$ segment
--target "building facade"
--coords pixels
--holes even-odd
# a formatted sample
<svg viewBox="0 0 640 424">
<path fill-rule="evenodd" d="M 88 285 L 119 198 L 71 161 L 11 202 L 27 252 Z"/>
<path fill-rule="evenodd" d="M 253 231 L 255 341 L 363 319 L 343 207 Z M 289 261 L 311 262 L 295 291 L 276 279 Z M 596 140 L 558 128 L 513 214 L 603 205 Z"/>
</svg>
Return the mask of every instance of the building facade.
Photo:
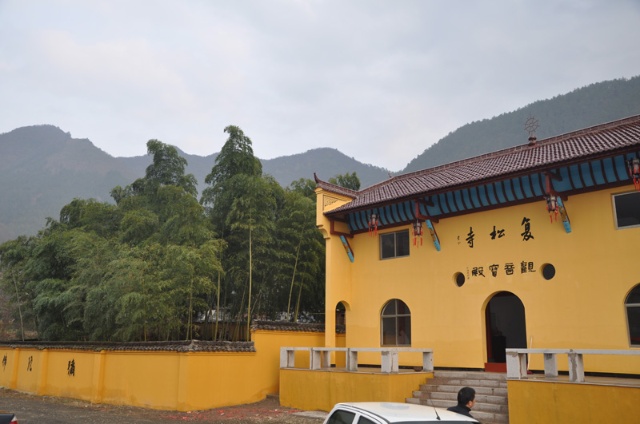
<svg viewBox="0 0 640 424">
<path fill-rule="evenodd" d="M 326 346 L 336 346 L 336 324 L 345 326 L 344 345 L 349 346 L 432 348 L 435 367 L 503 370 L 507 348 L 640 349 L 640 115 L 544 140 L 529 139 L 527 144 L 430 169 L 394 177 L 357 192 L 333 185 L 317 178 L 317 225 L 326 239 Z M 588 372 L 640 374 L 636 361 L 595 357 L 584 365 Z M 531 363 L 532 368 L 542 369 L 542 364 Z"/>
</svg>

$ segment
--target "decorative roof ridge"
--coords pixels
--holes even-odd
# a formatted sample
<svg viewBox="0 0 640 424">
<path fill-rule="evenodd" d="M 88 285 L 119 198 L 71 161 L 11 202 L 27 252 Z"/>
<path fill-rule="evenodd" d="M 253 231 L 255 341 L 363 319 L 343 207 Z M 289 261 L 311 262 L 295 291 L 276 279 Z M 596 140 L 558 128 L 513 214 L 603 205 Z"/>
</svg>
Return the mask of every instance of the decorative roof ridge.
<svg viewBox="0 0 640 424">
<path fill-rule="evenodd" d="M 597 125 L 539 140 L 534 145 L 526 144 L 518 145 L 468 158 L 404 174 L 394 176 L 388 180 L 382 181 L 369 188 L 371 188 L 389 183 L 394 180 L 401 180 L 415 176 L 428 174 L 447 169 L 459 167 L 483 161 L 489 158 L 494 158 L 504 156 L 524 150 L 536 149 L 547 145 L 560 143 L 572 138 L 576 138 L 584 134 L 594 134 L 615 127 L 640 121 L 640 115 L 636 115 L 625 118 Z M 368 188 L 360 192 L 369 190 Z"/>
</svg>

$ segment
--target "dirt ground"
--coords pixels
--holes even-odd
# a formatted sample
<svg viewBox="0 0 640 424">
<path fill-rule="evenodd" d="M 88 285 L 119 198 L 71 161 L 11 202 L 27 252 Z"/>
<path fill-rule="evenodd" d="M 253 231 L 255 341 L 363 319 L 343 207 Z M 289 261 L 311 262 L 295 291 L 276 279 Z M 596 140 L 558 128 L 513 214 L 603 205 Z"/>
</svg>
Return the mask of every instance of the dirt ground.
<svg viewBox="0 0 640 424">
<path fill-rule="evenodd" d="M 144 424 L 153 423 L 166 424 L 180 422 L 235 424 L 251 424 L 267 422 L 273 424 L 321 424 L 326 413 L 307 412 L 289 408 L 281 407 L 277 397 L 270 397 L 260 402 L 253 404 L 200 411 L 181 412 L 171 411 L 160 411 L 134 407 L 97 404 L 72 399 L 37 396 L 0 388 L 0 410 L 10 411 L 16 414 L 20 424 L 44 424 L 89 423 L 100 424 L 123 423 Z"/>
</svg>

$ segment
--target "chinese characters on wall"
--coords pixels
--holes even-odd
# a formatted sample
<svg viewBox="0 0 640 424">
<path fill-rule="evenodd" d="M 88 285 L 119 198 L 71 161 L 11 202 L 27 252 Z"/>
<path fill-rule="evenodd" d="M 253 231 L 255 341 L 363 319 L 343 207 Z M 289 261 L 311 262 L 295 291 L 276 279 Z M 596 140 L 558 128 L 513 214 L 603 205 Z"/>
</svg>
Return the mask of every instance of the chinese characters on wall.
<svg viewBox="0 0 640 424">
<path fill-rule="evenodd" d="M 68 360 L 67 374 L 70 376 L 75 376 L 75 360 L 73 359 L 69 361 Z"/>
<path fill-rule="evenodd" d="M 497 277 L 500 275 L 505 275 L 509 276 L 519 274 L 531 273 L 536 271 L 534 262 L 526 260 L 518 262 L 494 263 L 487 266 L 474 266 L 467 270 L 467 277 L 481 277 L 485 278 L 490 277 Z M 531 219 L 525 216 L 519 222 L 521 229 L 519 236 L 524 243 L 535 239 L 532 229 L 532 224 Z M 465 235 L 465 242 L 469 248 L 474 248 L 476 240 L 484 235 L 470 226 L 468 231 Z M 491 231 L 486 234 L 489 240 L 497 240 L 506 237 L 507 233 L 505 229 L 498 225 L 492 225 Z M 458 241 L 459 245 L 461 237 L 459 235 Z"/>
<path fill-rule="evenodd" d="M 76 369 L 75 360 L 73 359 L 69 361 L 68 360 L 67 373 L 70 376 L 75 376 L 75 367 Z M 27 364 L 27 371 L 31 372 L 32 370 L 33 372 L 33 361 L 34 359 L 32 355 L 28 357 Z M 7 355 L 5 354 L 2 359 L 2 362 L 3 372 L 6 367 L 8 360 Z"/>
<path fill-rule="evenodd" d="M 534 235 L 533 235 L 531 226 L 532 226 L 530 218 L 524 216 L 520 224 L 522 228 L 522 232 L 519 234 L 523 241 L 527 241 L 535 239 Z M 488 233 L 490 240 L 494 240 L 502 238 L 506 236 L 507 234 L 504 228 L 499 228 L 495 225 L 493 225 L 492 231 Z M 474 243 L 476 239 L 476 234 L 472 226 L 471 226 L 466 234 L 465 240 L 469 248 L 474 248 Z M 460 243 L 460 237 L 458 237 L 458 243 Z"/>
<path fill-rule="evenodd" d="M 488 277 L 486 276 L 497 277 L 501 273 L 508 275 L 513 275 L 518 272 L 521 274 L 535 272 L 534 262 L 528 261 L 522 261 L 518 264 L 511 262 L 507 262 L 503 264 L 497 264 L 495 263 L 488 266 L 488 273 L 485 273 L 485 270 L 483 266 L 472 267 L 470 273 L 469 277 Z"/>
</svg>

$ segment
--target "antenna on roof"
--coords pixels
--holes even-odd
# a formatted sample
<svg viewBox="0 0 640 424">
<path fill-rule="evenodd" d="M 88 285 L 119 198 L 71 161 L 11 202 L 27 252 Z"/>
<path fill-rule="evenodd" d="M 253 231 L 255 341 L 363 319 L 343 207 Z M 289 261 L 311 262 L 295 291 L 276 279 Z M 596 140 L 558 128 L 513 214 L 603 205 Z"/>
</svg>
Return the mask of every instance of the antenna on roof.
<svg viewBox="0 0 640 424">
<path fill-rule="evenodd" d="M 536 129 L 539 127 L 539 122 L 534 117 L 530 116 L 526 121 L 524 126 L 525 130 L 529 133 L 528 142 L 529 145 L 532 146 L 536 145 L 537 138 L 535 134 Z"/>
</svg>

